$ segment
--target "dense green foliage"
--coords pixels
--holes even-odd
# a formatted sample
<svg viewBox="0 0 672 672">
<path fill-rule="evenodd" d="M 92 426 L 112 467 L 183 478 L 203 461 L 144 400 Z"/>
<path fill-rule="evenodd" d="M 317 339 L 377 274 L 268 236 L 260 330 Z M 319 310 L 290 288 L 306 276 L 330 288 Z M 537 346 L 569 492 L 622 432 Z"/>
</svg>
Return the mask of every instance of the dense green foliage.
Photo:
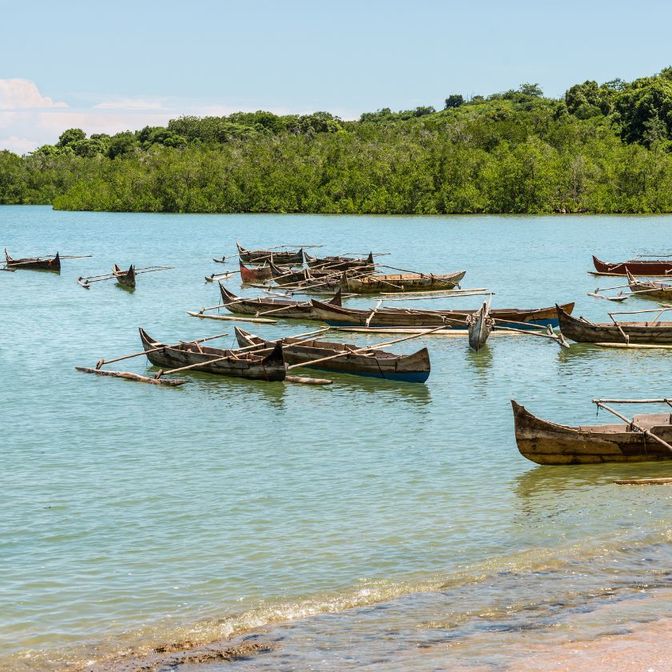
<svg viewBox="0 0 672 672">
<path fill-rule="evenodd" d="M 428 106 L 395 113 L 388 108 L 362 115 L 358 121 L 344 121 L 327 113 L 279 116 L 266 112 L 238 113 L 223 117 L 184 117 L 170 121 L 166 127 L 147 127 L 139 131 L 87 137 L 81 129 L 66 129 L 55 146 L 47 145 L 24 157 L 0 151 L 0 203 L 53 203 L 56 208 L 82 210 L 200 212 L 432 213 L 672 212 L 672 67 L 656 75 L 628 83 L 618 80 L 599 85 L 591 80 L 571 87 L 562 100 L 545 98 L 536 84 L 523 84 L 518 90 L 465 100 L 459 93 L 447 96 L 443 111 Z"/>
</svg>

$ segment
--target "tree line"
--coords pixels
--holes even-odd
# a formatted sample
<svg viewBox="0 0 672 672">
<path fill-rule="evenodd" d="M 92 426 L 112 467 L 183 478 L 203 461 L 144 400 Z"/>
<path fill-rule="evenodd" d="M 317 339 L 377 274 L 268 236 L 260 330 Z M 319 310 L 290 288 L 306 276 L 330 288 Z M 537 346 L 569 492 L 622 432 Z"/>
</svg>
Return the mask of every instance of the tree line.
<svg viewBox="0 0 672 672">
<path fill-rule="evenodd" d="M 46 145 L 25 156 L 0 151 L 0 204 L 51 203 L 56 209 L 171 212 L 283 212 L 401 214 L 498 213 L 652 213 L 672 211 L 672 67 L 629 83 L 619 80 L 599 84 L 591 80 L 571 87 L 561 99 L 546 98 L 537 84 L 524 84 L 515 90 L 465 99 L 460 93 L 447 96 L 443 110 L 428 106 L 398 112 L 385 108 L 361 115 L 358 121 L 345 121 L 324 111 L 306 115 L 276 115 L 269 112 L 238 113 L 220 117 L 179 117 L 162 127 L 88 136 L 80 129 L 65 129 L 55 145 Z"/>
</svg>

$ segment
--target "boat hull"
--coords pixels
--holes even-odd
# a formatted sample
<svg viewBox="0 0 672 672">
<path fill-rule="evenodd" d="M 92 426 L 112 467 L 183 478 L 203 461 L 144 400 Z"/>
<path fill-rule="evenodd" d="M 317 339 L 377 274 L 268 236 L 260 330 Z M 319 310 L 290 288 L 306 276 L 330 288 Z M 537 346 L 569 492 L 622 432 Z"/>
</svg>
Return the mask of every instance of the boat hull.
<svg viewBox="0 0 672 672">
<path fill-rule="evenodd" d="M 253 250 L 249 250 L 237 244 L 240 261 L 253 264 L 263 264 L 271 261 L 278 265 L 286 264 L 289 265 L 303 265 L 303 250 L 301 249 L 296 252 L 292 251 Z"/>
<path fill-rule="evenodd" d="M 176 347 L 165 345 L 159 350 L 153 349 L 164 345 L 149 337 L 145 331 L 140 329 L 141 341 L 149 361 L 155 366 L 166 369 L 172 369 L 199 363 L 204 363 L 193 371 L 242 378 L 269 381 L 283 381 L 287 375 L 281 347 L 260 353 L 238 353 L 234 350 L 223 350 L 215 348 L 198 346 L 192 343 L 183 343 Z M 226 359 L 210 363 L 210 360 L 227 355 L 231 355 Z"/>
<path fill-rule="evenodd" d="M 557 465 L 646 462 L 672 459 L 672 454 L 661 445 L 641 432 L 629 431 L 625 424 L 581 427 L 571 427 L 550 422 L 536 417 L 521 405 L 512 400 L 516 442 L 521 455 L 527 459 L 542 465 Z M 668 424 L 651 427 L 650 431 L 668 443 L 672 441 L 672 427 Z M 669 422 L 669 414 L 660 414 L 667 417 Z"/>
<path fill-rule="evenodd" d="M 558 319 L 561 333 L 570 340 L 583 343 L 607 343 L 653 345 L 672 345 L 672 322 L 641 322 L 637 323 L 629 322 L 620 322 L 619 325 L 606 323 L 592 323 L 582 318 L 578 319 L 566 313 L 562 308 L 557 307 Z"/>
<path fill-rule="evenodd" d="M 455 273 L 442 275 L 424 274 L 416 274 L 368 275 L 363 277 L 351 278 L 345 273 L 341 279 L 341 288 L 349 293 L 364 294 L 394 293 L 443 290 L 457 287 L 467 271 L 461 271 Z"/>
<path fill-rule="evenodd" d="M 630 260 L 623 262 L 610 263 L 602 261 L 593 255 L 593 262 L 597 273 L 611 275 L 627 275 L 628 272 L 636 276 L 666 276 L 670 277 L 672 273 L 672 261 L 654 260 L 650 261 L 638 260 Z"/>
<path fill-rule="evenodd" d="M 348 309 L 313 300 L 312 304 L 317 318 L 332 326 L 345 327 L 360 326 L 382 328 L 411 327 L 420 328 L 431 328 L 443 325 L 448 329 L 467 329 L 467 318 L 478 311 L 473 310 L 455 311 L 446 311 L 402 309 L 388 308 L 376 310 Z M 558 327 L 558 317 L 555 306 L 537 309 L 492 309 L 489 315 L 497 320 L 496 324 L 498 329 L 510 327 L 520 329 L 551 326 Z M 564 304 L 563 308 L 569 313 L 574 309 L 574 303 Z"/>
<path fill-rule="evenodd" d="M 276 341 L 282 345 L 285 360 L 288 365 L 299 365 L 343 352 L 345 356 L 306 367 L 320 370 L 408 383 L 425 383 L 429 376 L 431 369 L 428 349 L 424 348 L 409 355 L 396 355 L 378 350 L 367 350 L 358 354 L 347 353 L 348 349 L 355 350 L 357 346 L 340 343 L 315 340 L 298 343 L 304 339 L 287 338 Z M 265 348 L 273 347 L 276 342 L 263 339 L 236 327 L 235 331 L 238 343 L 242 348 L 254 345 Z"/>
<path fill-rule="evenodd" d="M 7 268 L 30 270 L 40 270 L 60 273 L 61 266 L 60 256 L 58 252 L 53 258 L 30 258 L 14 259 L 5 251 L 5 260 Z"/>
</svg>

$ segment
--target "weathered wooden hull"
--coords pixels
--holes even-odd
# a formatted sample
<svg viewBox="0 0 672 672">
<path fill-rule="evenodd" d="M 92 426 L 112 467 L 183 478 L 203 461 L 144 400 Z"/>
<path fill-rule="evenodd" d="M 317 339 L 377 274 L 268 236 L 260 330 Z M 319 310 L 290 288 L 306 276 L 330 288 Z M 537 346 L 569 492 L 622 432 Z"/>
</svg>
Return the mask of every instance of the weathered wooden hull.
<svg viewBox="0 0 672 672">
<path fill-rule="evenodd" d="M 166 369 L 172 369 L 199 363 L 204 365 L 192 370 L 199 372 L 205 372 L 218 375 L 268 381 L 283 381 L 286 375 L 286 368 L 281 347 L 259 353 L 240 352 L 196 345 L 192 343 L 184 343 L 176 347 L 165 345 L 161 350 L 149 351 L 162 345 L 161 343 L 153 340 L 144 330 L 140 329 L 141 341 L 147 357 L 153 365 Z M 227 359 L 206 363 L 215 358 L 228 356 Z"/>
<path fill-rule="evenodd" d="M 307 367 L 316 369 L 401 382 L 423 383 L 428 379 L 431 369 L 428 349 L 424 348 L 409 355 L 397 355 L 379 350 L 370 349 L 354 355 L 347 351 L 358 349 L 355 345 L 324 341 L 286 338 L 275 341 L 269 341 L 253 335 L 237 327 L 235 331 L 238 342 L 241 347 L 256 345 L 265 348 L 273 347 L 277 343 L 282 344 L 284 357 L 288 365 L 301 364 L 344 352 L 345 356 L 323 362 Z"/>
<path fill-rule="evenodd" d="M 593 255 L 593 261 L 595 269 L 599 273 L 613 275 L 626 275 L 629 271 L 632 275 L 649 276 L 670 276 L 672 273 L 672 260 L 668 261 L 662 260 L 628 260 L 624 262 L 611 263 L 602 261 Z"/>
<path fill-rule="evenodd" d="M 120 267 L 116 263 L 113 267 L 113 271 L 117 284 L 126 289 L 135 289 L 136 285 L 136 278 L 134 265 L 131 265 L 127 271 L 122 271 Z"/>
<path fill-rule="evenodd" d="M 493 322 L 489 315 L 488 305 L 484 303 L 483 306 L 474 315 L 467 318 L 468 328 L 468 340 L 470 348 L 478 352 L 485 344 L 493 328 Z"/>
<path fill-rule="evenodd" d="M 619 322 L 618 326 L 612 323 L 593 323 L 581 318 L 574 318 L 558 306 L 557 310 L 560 330 L 565 337 L 576 342 L 587 343 L 618 343 L 672 345 L 672 322 Z"/>
<path fill-rule="evenodd" d="M 245 263 L 262 264 L 272 261 L 276 264 L 299 265 L 303 264 L 303 250 L 293 251 L 252 250 L 249 250 L 237 244 L 240 261 Z"/>
<path fill-rule="evenodd" d="M 316 268 L 327 269 L 331 271 L 344 271 L 350 269 L 366 270 L 369 269 L 373 272 L 374 266 L 373 253 L 370 253 L 367 258 L 363 258 L 355 259 L 346 257 L 334 256 L 321 258 L 313 257 L 304 252 L 304 257 L 307 264 L 310 268 Z"/>
<path fill-rule="evenodd" d="M 552 465 L 641 462 L 668 460 L 672 458 L 672 454 L 661 445 L 641 432 L 631 431 L 625 423 L 618 425 L 586 426 L 572 427 L 549 422 L 536 417 L 519 404 L 512 400 L 516 441 L 521 455 L 537 464 Z M 669 414 L 660 414 L 667 417 L 667 424 L 646 428 L 666 442 L 672 441 L 672 428 L 669 424 Z"/>
<path fill-rule="evenodd" d="M 432 328 L 445 324 L 446 328 L 467 329 L 466 318 L 475 313 L 475 310 L 452 311 L 448 310 L 420 310 L 397 308 L 386 308 L 366 310 L 337 307 L 313 299 L 312 304 L 317 318 L 332 326 L 362 326 L 382 328 L 405 327 Z M 512 322 L 508 326 L 525 329 L 524 324 L 539 326 L 558 327 L 558 318 L 555 306 L 537 309 L 491 309 L 490 316 L 497 319 L 497 328 L 506 328 L 508 319 Z M 562 306 L 569 314 L 574 309 L 574 303 Z"/>
<path fill-rule="evenodd" d="M 311 303 L 278 298 L 258 298 L 244 299 L 237 296 L 228 290 L 219 282 L 222 305 L 233 314 L 257 316 L 262 313 L 269 311 L 274 311 L 268 317 L 287 319 L 318 319 Z M 331 300 L 327 305 L 333 305 L 337 306 L 341 304 L 340 291 Z"/>
<path fill-rule="evenodd" d="M 641 297 L 647 298 L 658 299 L 669 303 L 672 299 L 672 285 L 660 282 L 652 282 L 638 281 L 628 272 L 628 283 L 630 291 Z"/>
<path fill-rule="evenodd" d="M 242 283 L 245 284 L 260 282 L 272 278 L 272 272 L 271 267 L 267 264 L 253 268 L 249 268 L 244 265 L 242 261 L 239 262 L 240 275 Z"/>
<path fill-rule="evenodd" d="M 451 289 L 458 286 L 467 271 L 461 271 L 456 273 L 441 275 L 425 274 L 411 274 L 369 275 L 357 278 L 349 277 L 346 272 L 341 279 L 342 290 L 351 293 L 363 294 L 412 292 Z"/>
<path fill-rule="evenodd" d="M 53 258 L 27 258 L 15 259 L 10 256 L 5 248 L 5 259 L 7 267 L 14 269 L 37 270 L 42 270 L 54 272 L 60 272 L 61 266 L 60 256 L 58 252 Z"/>
</svg>

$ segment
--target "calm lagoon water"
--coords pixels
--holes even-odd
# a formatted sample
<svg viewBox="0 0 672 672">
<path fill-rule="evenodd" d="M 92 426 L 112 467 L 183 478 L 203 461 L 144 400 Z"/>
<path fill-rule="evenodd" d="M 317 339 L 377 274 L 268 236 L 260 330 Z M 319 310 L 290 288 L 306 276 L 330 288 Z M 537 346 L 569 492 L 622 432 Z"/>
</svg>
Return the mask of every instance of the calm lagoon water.
<svg viewBox="0 0 672 672">
<path fill-rule="evenodd" d="M 139 349 L 138 325 L 167 342 L 229 331 L 220 343 L 233 344 L 233 323 L 189 319 L 185 311 L 218 302 L 217 287 L 202 280 L 219 269 L 210 258 L 234 252 L 236 239 L 248 247 L 321 243 L 320 252 L 390 252 L 380 260 L 392 266 L 437 271 L 468 270 L 463 286 L 492 288 L 494 307 L 535 307 L 576 300 L 576 314 L 603 320 L 616 305 L 586 297 L 586 291 L 620 282 L 588 275 L 592 253 L 611 261 L 641 253 L 670 252 L 671 217 L 443 217 L 221 216 L 65 213 L 42 207 L 0 207 L 0 242 L 15 256 L 52 253 L 93 255 L 92 259 L 64 260 L 62 275 L 34 272 L 0 273 L 0 422 L 0 670 L 45 672 L 145 652 L 167 643 L 205 643 L 254 634 L 274 644 L 272 651 L 232 664 L 243 669 L 430 669 L 476 665 L 500 670 L 521 655 L 520 632 L 531 643 L 614 630 L 614 611 L 644 621 L 669 608 L 671 501 L 667 488 L 620 488 L 611 481 L 623 475 L 671 475 L 668 464 L 559 468 L 535 466 L 518 455 L 509 401 L 515 398 L 539 415 L 570 424 L 594 420 L 593 396 L 670 396 L 671 355 L 666 351 L 616 351 L 576 345 L 566 352 L 544 339 L 493 336 L 484 352 L 471 353 L 464 338 L 438 338 L 399 344 L 399 352 L 429 345 L 433 371 L 426 385 L 396 384 L 336 375 L 330 388 L 219 379 L 195 373 L 181 389 L 165 389 L 80 374 L 73 367 Z M 139 276 L 133 295 L 106 282 L 82 290 L 75 278 L 107 272 L 112 264 L 175 265 L 175 270 Z M 268 336 L 306 331 L 311 324 L 281 322 L 252 328 Z M 200 671 L 232 668 L 231 662 L 183 666 Z M 147 371 L 144 357 L 123 363 L 128 370 Z M 479 305 L 480 297 L 450 302 L 450 306 Z M 621 309 L 657 305 L 635 298 Z M 351 336 L 358 344 L 385 338 Z M 412 304 L 439 307 L 447 300 Z"/>
</svg>

